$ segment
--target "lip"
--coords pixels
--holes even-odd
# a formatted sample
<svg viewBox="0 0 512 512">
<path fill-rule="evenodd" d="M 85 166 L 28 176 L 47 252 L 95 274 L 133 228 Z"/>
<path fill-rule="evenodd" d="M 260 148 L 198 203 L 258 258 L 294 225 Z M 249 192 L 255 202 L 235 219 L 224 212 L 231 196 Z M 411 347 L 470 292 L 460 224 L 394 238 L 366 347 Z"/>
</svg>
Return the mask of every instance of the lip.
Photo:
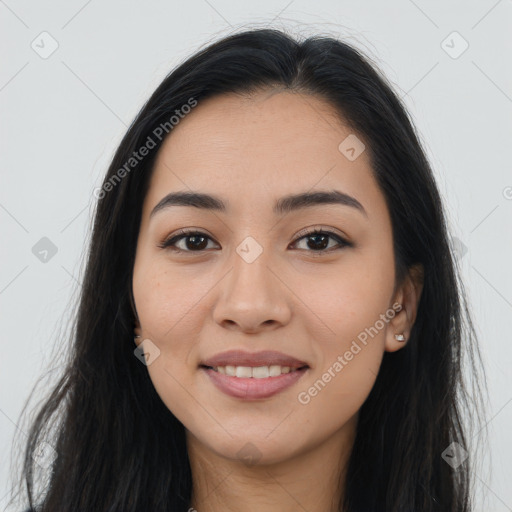
<svg viewBox="0 0 512 512">
<path fill-rule="evenodd" d="M 232 397 L 248 400 L 255 400 L 268 398 L 281 392 L 295 384 L 309 369 L 309 367 L 302 368 L 292 372 L 275 377 L 261 378 L 242 378 L 234 377 L 219 373 L 212 369 L 203 366 L 200 370 L 206 373 L 216 387 L 224 393 Z"/>
<path fill-rule="evenodd" d="M 309 365 L 305 362 L 297 359 L 293 357 L 280 352 L 268 350 L 252 353 L 241 350 L 230 350 L 216 355 L 201 362 L 200 366 L 214 367 L 217 366 L 243 366 L 252 367 L 278 365 L 283 366 L 288 366 L 293 369 Z M 271 379 L 278 379 L 281 377 L 274 377 Z M 264 381 L 268 379 L 260 379 Z"/>
</svg>

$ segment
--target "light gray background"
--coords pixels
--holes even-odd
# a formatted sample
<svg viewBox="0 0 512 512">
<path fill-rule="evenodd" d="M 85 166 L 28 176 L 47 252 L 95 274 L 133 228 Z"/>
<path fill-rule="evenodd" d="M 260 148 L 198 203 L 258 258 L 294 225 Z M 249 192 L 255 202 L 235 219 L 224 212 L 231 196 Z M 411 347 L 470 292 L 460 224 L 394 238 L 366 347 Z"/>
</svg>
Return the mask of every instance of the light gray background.
<svg viewBox="0 0 512 512">
<path fill-rule="evenodd" d="M 23 442 L 26 428 L 20 417 L 22 407 L 38 377 L 51 367 L 59 368 L 63 350 L 55 343 L 63 334 L 81 278 L 81 264 L 91 219 L 94 187 L 99 186 L 114 151 L 128 125 L 155 87 L 173 67 L 210 40 L 247 27 L 282 26 L 297 34 L 309 35 L 317 32 L 336 35 L 361 48 L 376 61 L 402 94 L 421 134 L 447 204 L 453 234 L 458 240 L 460 261 L 481 342 L 491 400 L 487 414 L 490 462 L 476 475 L 480 511 L 512 511 L 512 443 L 510 437 L 512 422 L 511 350 L 512 282 L 510 267 L 512 252 L 512 174 L 510 160 L 512 125 L 512 1 L 416 1 L 265 0 L 257 2 L 238 2 L 231 0 L 193 0 L 187 3 L 80 0 L 36 2 L 0 0 L 0 103 L 2 124 L 0 210 L 2 250 L 0 289 L 2 347 L 0 359 L 0 510 L 4 510 L 10 486 L 11 450 L 15 432 Z M 48 237 L 59 251 L 42 263 L 31 250 L 42 237 Z M 45 59 L 39 54 L 50 49 L 53 39 L 59 44 L 55 52 Z"/>
</svg>

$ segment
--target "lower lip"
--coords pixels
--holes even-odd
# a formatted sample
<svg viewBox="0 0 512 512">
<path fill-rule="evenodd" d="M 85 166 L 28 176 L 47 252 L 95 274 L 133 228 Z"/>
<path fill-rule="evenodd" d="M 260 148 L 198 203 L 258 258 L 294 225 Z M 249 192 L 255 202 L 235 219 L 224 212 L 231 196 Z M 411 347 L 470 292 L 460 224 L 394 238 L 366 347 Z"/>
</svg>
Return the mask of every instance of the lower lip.
<svg viewBox="0 0 512 512">
<path fill-rule="evenodd" d="M 262 378 L 242 378 L 229 376 L 215 371 L 215 370 L 203 367 L 202 369 L 210 378 L 219 390 L 230 396 L 250 400 L 268 398 L 288 388 L 297 382 L 306 372 L 308 368 L 301 369 L 274 377 Z"/>
</svg>

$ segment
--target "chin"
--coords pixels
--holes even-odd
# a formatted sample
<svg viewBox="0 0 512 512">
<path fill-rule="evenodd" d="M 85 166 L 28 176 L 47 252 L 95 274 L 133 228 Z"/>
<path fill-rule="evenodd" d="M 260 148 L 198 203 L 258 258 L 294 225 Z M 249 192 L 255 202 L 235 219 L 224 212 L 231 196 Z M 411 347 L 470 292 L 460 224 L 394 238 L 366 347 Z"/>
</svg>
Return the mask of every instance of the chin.
<svg viewBox="0 0 512 512">
<path fill-rule="evenodd" d="M 240 435 L 231 437 L 225 433 L 222 440 L 216 439 L 209 439 L 200 442 L 219 457 L 233 461 L 238 461 L 248 466 L 252 466 L 271 465 L 283 462 L 295 456 L 298 450 L 294 450 L 289 435 L 283 436 L 278 435 L 274 432 L 268 436 L 272 429 L 256 430 L 252 436 L 249 430 L 244 430 L 244 436 Z M 269 439 L 272 435 L 273 439 Z"/>
</svg>

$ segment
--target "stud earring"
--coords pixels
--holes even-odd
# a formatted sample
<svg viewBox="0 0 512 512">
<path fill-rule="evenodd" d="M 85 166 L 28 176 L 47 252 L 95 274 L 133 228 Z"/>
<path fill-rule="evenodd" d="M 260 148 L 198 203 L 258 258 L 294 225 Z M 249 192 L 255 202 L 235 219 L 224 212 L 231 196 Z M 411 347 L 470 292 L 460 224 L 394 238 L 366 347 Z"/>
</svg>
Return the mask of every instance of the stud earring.
<svg viewBox="0 0 512 512">
<path fill-rule="evenodd" d="M 405 336 L 402 334 L 395 334 L 395 339 L 400 342 L 404 342 L 405 340 Z"/>
<path fill-rule="evenodd" d="M 141 338 L 141 336 L 139 335 L 135 335 L 134 338 L 134 342 L 137 343 L 137 339 Z"/>
</svg>

